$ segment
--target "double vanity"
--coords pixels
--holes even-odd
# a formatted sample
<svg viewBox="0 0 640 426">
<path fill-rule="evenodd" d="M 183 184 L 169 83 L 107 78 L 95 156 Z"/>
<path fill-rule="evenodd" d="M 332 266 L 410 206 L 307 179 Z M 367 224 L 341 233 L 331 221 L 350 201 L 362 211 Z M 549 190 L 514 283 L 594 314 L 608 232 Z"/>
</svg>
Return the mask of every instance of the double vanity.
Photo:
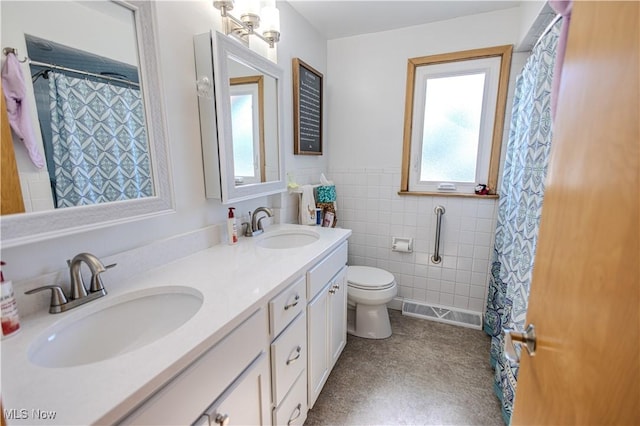
<svg viewBox="0 0 640 426">
<path fill-rule="evenodd" d="M 241 239 L 236 246 L 218 245 L 139 274 L 119 283 L 110 283 L 106 273 L 103 279 L 108 295 L 62 314 L 39 313 L 23 320 L 21 333 L 2 342 L 3 404 L 9 424 L 162 424 L 302 424 L 346 343 L 346 271 L 348 230 L 290 225 L 272 225 L 260 237 Z"/>
</svg>

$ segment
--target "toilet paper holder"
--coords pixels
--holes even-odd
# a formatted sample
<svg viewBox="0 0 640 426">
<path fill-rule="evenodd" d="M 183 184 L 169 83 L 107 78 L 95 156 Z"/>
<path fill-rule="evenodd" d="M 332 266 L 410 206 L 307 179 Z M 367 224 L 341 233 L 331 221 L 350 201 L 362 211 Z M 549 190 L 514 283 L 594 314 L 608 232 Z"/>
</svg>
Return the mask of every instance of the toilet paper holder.
<svg viewBox="0 0 640 426">
<path fill-rule="evenodd" d="M 407 237 L 392 237 L 392 251 L 410 253 L 413 251 L 413 238 Z"/>
</svg>

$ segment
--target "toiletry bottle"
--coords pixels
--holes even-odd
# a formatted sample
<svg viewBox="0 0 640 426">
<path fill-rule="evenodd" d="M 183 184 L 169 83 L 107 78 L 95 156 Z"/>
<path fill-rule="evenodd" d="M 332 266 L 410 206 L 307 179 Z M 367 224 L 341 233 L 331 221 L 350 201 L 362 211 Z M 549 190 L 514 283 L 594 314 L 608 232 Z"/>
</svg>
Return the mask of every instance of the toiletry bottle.
<svg viewBox="0 0 640 426">
<path fill-rule="evenodd" d="M 233 208 L 229 208 L 227 224 L 228 241 L 230 245 L 236 244 L 238 241 L 237 227 L 235 218 L 234 213 L 235 208 L 231 207 Z"/>
<path fill-rule="evenodd" d="M 11 281 L 5 281 L 1 268 L 0 269 L 0 280 L 1 294 L 0 298 L 1 310 L 1 315 L 2 337 L 9 336 L 19 331 L 20 326 L 17 306 Z M 0 265 L 4 265 L 5 263 L 0 261 Z"/>
</svg>

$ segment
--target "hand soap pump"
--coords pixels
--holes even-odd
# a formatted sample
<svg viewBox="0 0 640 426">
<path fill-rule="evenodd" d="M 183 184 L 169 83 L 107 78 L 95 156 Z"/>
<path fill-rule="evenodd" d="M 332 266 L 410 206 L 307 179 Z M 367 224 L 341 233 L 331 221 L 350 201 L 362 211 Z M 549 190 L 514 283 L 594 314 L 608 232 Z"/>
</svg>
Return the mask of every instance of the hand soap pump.
<svg viewBox="0 0 640 426">
<path fill-rule="evenodd" d="M 230 245 L 234 245 L 238 242 L 238 238 L 236 220 L 234 214 L 235 208 L 229 208 L 227 224 L 228 241 Z"/>
<path fill-rule="evenodd" d="M 19 331 L 20 327 L 17 305 L 11 281 L 5 281 L 1 268 L 0 271 L 0 279 L 1 295 L 0 299 L 1 307 L 1 318 L 2 336 L 5 337 L 12 335 Z M 4 265 L 4 262 L 0 262 L 0 265 Z"/>
</svg>

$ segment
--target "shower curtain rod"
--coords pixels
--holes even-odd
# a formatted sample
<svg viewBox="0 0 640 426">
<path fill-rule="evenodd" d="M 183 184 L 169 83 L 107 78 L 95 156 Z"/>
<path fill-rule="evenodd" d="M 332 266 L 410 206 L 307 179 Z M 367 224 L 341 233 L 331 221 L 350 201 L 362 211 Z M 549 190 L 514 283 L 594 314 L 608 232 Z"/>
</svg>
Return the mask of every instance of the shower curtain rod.
<svg viewBox="0 0 640 426">
<path fill-rule="evenodd" d="M 75 73 L 104 79 L 129 84 L 138 87 L 140 86 L 140 84 L 129 80 L 112 77 L 101 74 L 93 73 L 86 71 L 65 67 L 49 63 L 41 62 L 32 60 L 26 56 L 23 60 L 19 60 L 19 62 L 23 63 L 27 62 L 31 65 L 46 67 L 53 69 Z M 18 49 L 11 47 L 5 47 L 2 51 L 5 56 L 12 53 L 16 56 L 18 55 Z"/>
<path fill-rule="evenodd" d="M 61 66 L 53 64 L 35 61 L 28 59 L 28 63 L 31 65 L 40 66 L 50 68 L 56 70 L 71 72 L 75 73 L 104 79 L 129 84 L 134 86 L 139 87 L 141 84 L 124 79 L 104 75 L 76 69 Z"/>
<path fill-rule="evenodd" d="M 562 14 L 557 14 L 546 27 L 543 32 L 542 32 L 533 46 L 531 50 L 537 46 L 545 35 L 547 34 L 556 23 L 556 22 L 562 18 Z"/>
</svg>

